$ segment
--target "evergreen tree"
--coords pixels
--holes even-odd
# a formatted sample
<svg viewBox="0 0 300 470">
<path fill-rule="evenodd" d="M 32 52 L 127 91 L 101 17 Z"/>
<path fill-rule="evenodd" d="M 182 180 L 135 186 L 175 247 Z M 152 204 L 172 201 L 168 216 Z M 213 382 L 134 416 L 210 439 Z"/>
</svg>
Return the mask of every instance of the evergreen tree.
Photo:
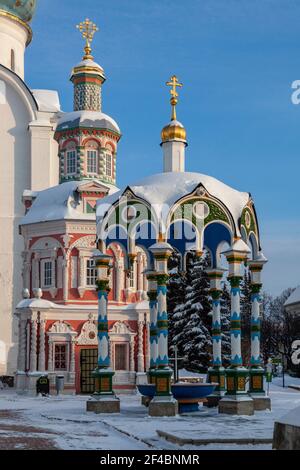
<svg viewBox="0 0 300 470">
<path fill-rule="evenodd" d="M 173 252 L 168 262 L 169 277 L 167 295 L 167 299 L 169 322 L 169 333 L 168 337 L 169 343 L 169 353 L 170 357 L 174 357 L 174 338 L 183 327 L 183 323 L 181 320 L 180 308 L 184 303 L 185 298 L 186 280 L 185 273 L 180 271 L 180 256 L 177 252 Z M 179 344 L 177 344 L 178 350 L 178 355 L 181 356 L 183 352 Z"/>
<path fill-rule="evenodd" d="M 208 366 L 211 359 L 212 348 L 211 331 L 211 303 L 209 293 L 210 283 L 206 271 L 209 264 L 208 254 L 204 254 L 201 258 L 192 257 L 187 272 L 186 280 L 185 303 L 180 307 L 176 313 L 180 319 L 180 323 L 185 326 L 174 338 L 174 342 L 179 343 L 185 357 L 184 362 L 185 367 L 190 370 L 195 371 L 203 370 Z"/>
</svg>

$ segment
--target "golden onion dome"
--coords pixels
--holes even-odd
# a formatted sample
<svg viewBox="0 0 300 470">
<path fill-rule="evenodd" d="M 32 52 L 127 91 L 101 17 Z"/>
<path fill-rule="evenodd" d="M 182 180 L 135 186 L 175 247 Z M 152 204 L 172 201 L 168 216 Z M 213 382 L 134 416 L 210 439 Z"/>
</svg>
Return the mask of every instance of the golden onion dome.
<svg viewBox="0 0 300 470">
<path fill-rule="evenodd" d="M 162 129 L 161 135 L 162 143 L 169 141 L 176 140 L 182 141 L 186 143 L 186 131 L 183 125 L 183 124 L 176 120 L 172 120 L 171 122 Z"/>
</svg>

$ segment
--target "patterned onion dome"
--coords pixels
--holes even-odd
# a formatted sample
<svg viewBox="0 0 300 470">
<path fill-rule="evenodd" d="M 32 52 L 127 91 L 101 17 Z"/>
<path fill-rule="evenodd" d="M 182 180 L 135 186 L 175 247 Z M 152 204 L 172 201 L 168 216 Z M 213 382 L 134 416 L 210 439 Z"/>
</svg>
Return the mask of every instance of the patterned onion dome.
<svg viewBox="0 0 300 470">
<path fill-rule="evenodd" d="M 35 12 L 36 6 L 36 0 L 0 0 L 0 11 L 5 11 L 17 17 L 26 22 L 30 22 Z"/>
<path fill-rule="evenodd" d="M 178 140 L 186 142 L 186 131 L 183 125 L 183 124 L 176 120 L 172 120 L 168 125 L 163 128 L 161 134 L 162 143 L 172 140 Z"/>
</svg>

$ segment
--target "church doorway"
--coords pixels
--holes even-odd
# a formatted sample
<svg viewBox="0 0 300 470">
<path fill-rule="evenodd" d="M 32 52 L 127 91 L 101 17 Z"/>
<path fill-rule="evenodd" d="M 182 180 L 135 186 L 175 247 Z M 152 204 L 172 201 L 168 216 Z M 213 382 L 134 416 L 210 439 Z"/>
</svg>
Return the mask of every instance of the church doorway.
<svg viewBox="0 0 300 470">
<path fill-rule="evenodd" d="M 80 354 L 80 393 L 85 394 L 89 394 L 94 393 L 95 389 L 95 380 L 92 376 L 92 371 L 97 367 L 98 355 L 98 348 L 89 348 L 87 349 L 81 349 Z"/>
<path fill-rule="evenodd" d="M 118 371 L 123 371 L 128 370 L 128 351 L 127 344 L 125 343 L 116 343 L 115 346 L 115 370 Z"/>
</svg>

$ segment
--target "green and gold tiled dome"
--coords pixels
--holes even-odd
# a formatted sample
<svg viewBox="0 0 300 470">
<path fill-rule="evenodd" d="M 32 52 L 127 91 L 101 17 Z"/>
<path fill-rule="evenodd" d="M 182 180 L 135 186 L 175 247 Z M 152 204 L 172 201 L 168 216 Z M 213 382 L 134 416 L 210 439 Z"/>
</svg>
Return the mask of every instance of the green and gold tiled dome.
<svg viewBox="0 0 300 470">
<path fill-rule="evenodd" d="M 25 22 L 30 22 L 35 12 L 37 1 L 35 0 L 0 0 L 0 14 L 2 10 L 3 11 L 12 14 L 20 19 Z"/>
</svg>

